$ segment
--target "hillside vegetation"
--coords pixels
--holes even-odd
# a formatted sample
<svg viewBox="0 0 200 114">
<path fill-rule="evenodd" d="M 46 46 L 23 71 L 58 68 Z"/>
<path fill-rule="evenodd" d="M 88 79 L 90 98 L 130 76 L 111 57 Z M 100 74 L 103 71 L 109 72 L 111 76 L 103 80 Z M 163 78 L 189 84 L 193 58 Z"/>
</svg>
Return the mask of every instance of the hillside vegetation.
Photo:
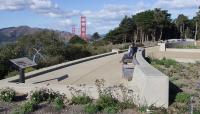
<svg viewBox="0 0 200 114">
<path fill-rule="evenodd" d="M 18 72 L 14 71 L 9 60 L 12 59 L 23 57 L 28 57 L 29 59 L 33 59 L 33 57 L 36 53 L 35 49 L 40 50 L 42 50 L 40 52 L 42 56 L 38 55 L 37 55 L 35 60 L 38 65 L 37 64 L 37 69 L 57 64 L 68 61 L 90 56 L 107 52 L 110 52 L 113 47 L 109 42 L 104 40 L 96 41 L 92 43 L 89 43 L 81 39 L 80 37 L 76 36 L 72 37 L 70 41 L 67 43 L 59 39 L 59 34 L 56 32 L 47 30 L 43 30 L 43 31 L 21 37 L 16 43 L 11 43 L 4 46 L 0 48 L 0 79 L 2 79 L 8 76 L 16 75 L 17 73 Z M 29 69 L 26 71 L 31 71 L 34 69 Z M 124 48 L 119 46 L 116 48 Z"/>
</svg>

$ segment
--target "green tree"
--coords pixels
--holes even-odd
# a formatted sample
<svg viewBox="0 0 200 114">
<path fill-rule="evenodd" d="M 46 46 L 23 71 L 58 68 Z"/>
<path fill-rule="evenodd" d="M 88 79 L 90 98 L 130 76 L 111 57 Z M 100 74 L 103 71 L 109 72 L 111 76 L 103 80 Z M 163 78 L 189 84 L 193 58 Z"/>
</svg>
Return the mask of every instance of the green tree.
<svg viewBox="0 0 200 114">
<path fill-rule="evenodd" d="M 137 28 L 139 32 L 139 38 L 141 43 L 145 42 L 143 41 L 148 41 L 149 39 L 149 34 L 151 34 L 152 35 L 155 28 L 154 13 L 152 10 L 146 10 L 148 11 L 141 12 L 135 15 L 137 16 L 133 17 L 135 18 L 135 23 L 136 21 Z"/>
<path fill-rule="evenodd" d="M 199 11 L 198 11 L 196 16 L 193 18 L 193 22 L 195 23 L 193 23 L 195 26 L 195 37 L 194 35 L 195 40 L 200 39 L 200 33 L 199 35 L 200 31 L 200 28 L 199 30 L 200 24 L 200 8 L 199 6 Z"/>
<path fill-rule="evenodd" d="M 185 31 L 188 26 L 188 21 L 189 21 L 188 17 L 182 14 L 180 14 L 175 21 L 176 24 L 179 29 L 180 33 L 180 38 L 186 38 L 186 36 Z"/>
<path fill-rule="evenodd" d="M 167 10 L 162 10 L 158 8 L 154 9 L 154 16 L 156 27 L 157 29 L 155 30 L 160 32 L 159 36 L 159 40 L 161 40 L 163 36 L 163 32 L 164 28 L 168 27 L 170 24 L 171 20 L 171 16 L 168 12 Z"/>
<path fill-rule="evenodd" d="M 133 40 L 134 36 L 133 38 L 135 32 L 136 26 L 136 25 L 132 19 L 131 17 L 125 16 L 119 25 L 120 30 L 121 29 L 123 36 L 122 35 L 123 39 L 123 42 L 133 42 L 134 38 Z"/>
<path fill-rule="evenodd" d="M 97 40 L 101 38 L 98 32 L 95 32 L 92 36 L 92 38 L 93 40 Z"/>
<path fill-rule="evenodd" d="M 87 42 L 78 36 L 77 35 L 73 36 L 69 41 L 69 44 L 87 44 Z"/>
</svg>

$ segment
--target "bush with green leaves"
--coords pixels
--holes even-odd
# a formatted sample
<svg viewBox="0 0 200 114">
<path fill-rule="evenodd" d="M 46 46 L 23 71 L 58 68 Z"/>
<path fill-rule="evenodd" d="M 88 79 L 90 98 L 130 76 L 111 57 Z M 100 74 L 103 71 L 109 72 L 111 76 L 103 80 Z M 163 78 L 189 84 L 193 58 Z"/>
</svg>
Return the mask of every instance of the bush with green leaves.
<svg viewBox="0 0 200 114">
<path fill-rule="evenodd" d="M 60 93 L 56 92 L 52 91 L 54 90 L 46 89 L 39 89 L 41 90 L 37 90 L 31 93 L 31 95 L 30 100 L 37 103 L 40 103 L 44 101 L 50 101 L 48 102 L 54 101 L 54 99 L 60 96 L 62 96 Z"/>
<path fill-rule="evenodd" d="M 177 102 L 184 103 L 188 103 L 190 100 L 190 95 L 186 93 L 182 92 L 181 92 L 177 94 L 175 100 Z"/>
<path fill-rule="evenodd" d="M 118 108 L 121 110 L 132 108 L 136 107 L 135 106 L 135 105 L 132 101 L 126 100 L 128 101 L 120 102 L 118 104 Z"/>
<path fill-rule="evenodd" d="M 119 110 L 117 106 L 108 106 L 110 107 L 105 107 L 103 110 L 103 112 L 110 114 L 114 114 L 118 112 Z"/>
<path fill-rule="evenodd" d="M 4 88 L 6 89 L 0 89 L 0 100 L 7 102 L 11 102 L 14 98 L 16 94 L 16 93 L 13 89 L 9 88 Z"/>
<path fill-rule="evenodd" d="M 98 112 L 99 110 L 98 106 L 92 103 L 88 103 L 90 104 L 86 104 L 84 108 L 84 111 L 89 114 L 93 114 Z"/>
<path fill-rule="evenodd" d="M 64 103 L 62 98 L 61 97 L 57 97 L 56 99 L 55 97 L 54 104 L 55 108 L 58 110 L 60 110 L 64 108 Z"/>
<path fill-rule="evenodd" d="M 156 66 L 157 65 L 162 65 L 167 68 L 170 68 L 168 67 L 172 66 L 176 67 L 178 64 L 175 60 L 163 58 L 164 59 L 158 60 L 160 59 L 152 59 L 150 60 L 151 64 Z"/>
<path fill-rule="evenodd" d="M 111 96 L 107 95 L 103 95 L 101 96 L 100 96 L 98 100 L 96 102 L 97 106 L 101 109 L 104 109 L 108 107 L 117 107 L 118 102 L 119 104 L 118 100 L 115 99 Z"/>
<path fill-rule="evenodd" d="M 80 96 L 73 96 L 71 100 L 72 102 L 72 104 L 87 104 L 92 102 L 92 99 L 88 96 L 84 95 L 82 96 L 78 95 Z"/>
<path fill-rule="evenodd" d="M 142 106 L 138 108 L 139 112 L 145 113 L 148 108 L 147 106 Z"/>
<path fill-rule="evenodd" d="M 34 111 L 37 105 L 35 102 L 27 101 L 29 102 L 26 102 L 19 107 L 14 113 L 15 114 L 26 114 L 30 113 Z"/>
</svg>

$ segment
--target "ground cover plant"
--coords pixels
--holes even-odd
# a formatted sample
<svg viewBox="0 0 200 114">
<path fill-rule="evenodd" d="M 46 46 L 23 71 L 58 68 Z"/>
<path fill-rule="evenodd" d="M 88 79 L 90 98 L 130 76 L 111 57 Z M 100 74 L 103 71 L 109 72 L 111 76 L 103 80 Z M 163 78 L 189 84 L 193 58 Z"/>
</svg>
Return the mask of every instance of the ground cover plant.
<svg viewBox="0 0 200 114">
<path fill-rule="evenodd" d="M 179 88 L 178 89 L 178 93 L 176 93 L 174 98 L 169 108 L 169 110 L 173 113 L 188 113 L 190 109 L 189 107 L 192 105 L 194 105 L 194 110 L 197 112 L 199 112 L 200 106 L 200 92 L 199 88 L 200 78 L 200 74 L 199 67 L 200 69 L 200 64 L 199 62 L 193 63 L 180 63 L 175 61 L 175 60 L 163 58 L 164 59 L 157 59 L 151 58 L 150 63 L 156 68 L 168 76 L 171 82 L 170 86 L 171 85 L 175 85 L 176 86 L 171 86 L 171 90 Z M 173 95 L 171 93 L 170 97 L 172 98 Z M 193 99 L 191 102 L 191 98 Z"/>
</svg>

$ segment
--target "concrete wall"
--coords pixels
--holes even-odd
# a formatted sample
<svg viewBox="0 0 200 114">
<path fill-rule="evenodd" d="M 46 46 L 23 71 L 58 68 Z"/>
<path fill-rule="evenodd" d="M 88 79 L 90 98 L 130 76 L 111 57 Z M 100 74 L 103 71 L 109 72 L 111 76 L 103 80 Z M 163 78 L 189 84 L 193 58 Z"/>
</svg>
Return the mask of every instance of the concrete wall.
<svg viewBox="0 0 200 114">
<path fill-rule="evenodd" d="M 127 50 L 119 50 L 115 51 L 107 53 L 96 55 L 92 56 L 79 59 L 67 62 L 66 62 L 59 64 L 44 68 L 30 72 L 25 74 L 25 78 L 28 79 L 29 79 L 36 76 L 50 72 L 63 68 L 73 65 L 88 61 L 99 58 L 115 54 L 119 54 L 118 53 L 126 51 Z M 0 79 L 0 83 L 1 81 L 10 82 L 17 82 L 19 77 L 19 75 L 15 76 L 10 78 L 8 78 L 1 80 Z"/>
<path fill-rule="evenodd" d="M 195 43 L 196 43 L 194 39 L 171 39 L 167 41 L 166 44 L 166 48 L 174 48 L 178 46 L 184 46 L 191 45 L 195 45 Z"/>
<path fill-rule="evenodd" d="M 129 82 L 127 88 L 127 96 L 134 100 L 135 103 L 139 105 L 149 105 L 147 106 L 153 105 L 157 107 L 163 107 L 167 108 L 168 106 L 169 92 L 169 81 L 168 77 L 153 67 L 144 59 L 145 53 L 143 49 L 139 49 L 139 50 L 136 54 L 136 60 L 137 60 L 139 64 L 135 66 L 135 68 L 132 81 Z M 19 84 L 14 82 L 8 82 L 11 81 L 15 80 L 19 77 L 14 77 L 9 79 L 3 80 L 0 81 L 0 88 L 10 87 L 21 93 L 30 93 L 30 91 L 33 91 L 37 89 L 43 88 L 52 89 L 53 91 L 57 91 L 66 95 L 66 97 L 71 98 L 72 96 L 73 91 L 70 89 L 73 88 L 77 90 L 80 90 L 85 93 L 89 96 L 95 99 L 99 97 L 97 89 L 95 85 L 90 86 L 84 85 L 86 86 L 63 85 L 55 84 L 31 84 L 27 83 L 23 84 Z M 119 86 L 114 86 L 112 87 L 108 87 L 112 89 L 111 90 L 114 97 L 115 95 L 119 100 L 123 98 L 124 97 L 124 93 L 120 90 Z M 67 62 L 69 63 L 64 63 L 54 66 L 42 69 L 40 70 L 42 71 L 35 71 L 36 73 L 43 72 L 46 70 L 56 69 L 62 67 L 73 64 L 73 62 Z M 76 63 L 81 62 L 98 57 L 107 56 L 105 55 L 114 54 L 117 52 L 114 53 L 109 53 L 101 55 L 100 55 L 73 61 Z"/>
<path fill-rule="evenodd" d="M 137 62 L 138 60 L 139 65 L 136 65 L 133 75 L 133 78 L 131 82 L 129 82 L 129 86 L 133 88 L 135 88 L 134 89 L 138 95 L 138 100 L 136 101 L 138 104 L 139 105 L 146 105 L 150 106 L 153 105 L 157 107 L 163 107 L 167 108 L 168 107 L 169 97 L 169 77 L 164 74 L 156 69 L 147 62 L 144 58 L 144 49 L 140 49 L 137 53 L 136 56 Z"/>
<path fill-rule="evenodd" d="M 182 52 L 195 53 L 200 53 L 200 49 L 185 49 L 171 48 L 166 48 L 166 51 L 171 52 Z"/>
</svg>

